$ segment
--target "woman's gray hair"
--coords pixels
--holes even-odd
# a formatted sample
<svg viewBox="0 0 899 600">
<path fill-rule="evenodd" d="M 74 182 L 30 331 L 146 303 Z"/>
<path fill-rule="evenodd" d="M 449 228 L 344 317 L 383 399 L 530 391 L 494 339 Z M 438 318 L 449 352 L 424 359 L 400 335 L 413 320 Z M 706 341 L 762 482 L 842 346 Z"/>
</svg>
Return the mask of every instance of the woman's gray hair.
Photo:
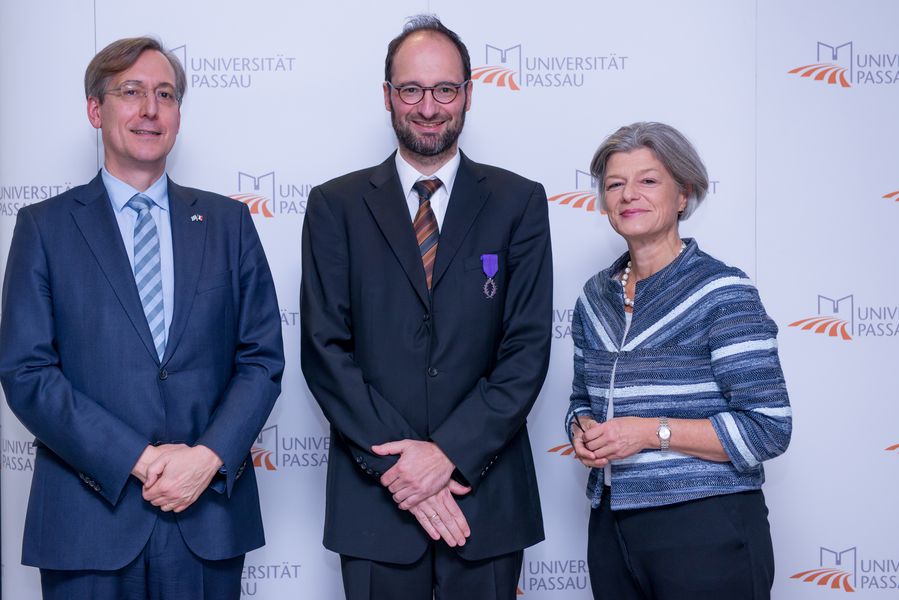
<svg viewBox="0 0 899 600">
<path fill-rule="evenodd" d="M 597 182 L 600 205 L 606 211 L 605 190 L 604 181 L 608 161 L 613 154 L 620 152 L 628 152 L 642 148 L 648 148 L 671 174 L 683 193 L 687 194 L 687 206 L 679 216 L 679 220 L 686 220 L 704 199 L 708 191 L 709 183 L 707 171 L 695 148 L 684 135 L 671 126 L 656 122 L 637 122 L 619 129 L 605 139 L 595 153 L 590 166 L 591 173 Z"/>
</svg>

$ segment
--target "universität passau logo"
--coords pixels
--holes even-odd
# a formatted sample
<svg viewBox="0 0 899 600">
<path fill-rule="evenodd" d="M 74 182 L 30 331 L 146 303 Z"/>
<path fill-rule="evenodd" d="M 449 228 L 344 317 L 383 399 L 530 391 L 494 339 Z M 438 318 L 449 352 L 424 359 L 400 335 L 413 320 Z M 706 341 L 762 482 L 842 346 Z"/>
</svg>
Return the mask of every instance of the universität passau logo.
<svg viewBox="0 0 899 600">
<path fill-rule="evenodd" d="M 526 88 L 562 88 L 583 87 L 588 78 L 602 72 L 614 72 L 623 71 L 630 64 L 629 57 L 613 53 L 603 55 L 589 54 L 569 54 L 529 55 L 524 53 L 522 44 L 514 44 L 507 47 L 502 47 L 487 43 L 485 47 L 485 65 L 473 68 L 471 77 L 474 81 L 516 92 Z"/>
<path fill-rule="evenodd" d="M 791 575 L 791 579 L 847 592 L 854 592 L 856 585 L 857 549 L 854 547 L 839 551 L 832 550 L 824 547 L 819 547 L 819 559 L 817 568 L 802 571 Z"/>
<path fill-rule="evenodd" d="M 293 72 L 296 64 L 296 58 L 281 53 L 269 54 L 238 55 L 230 53 L 217 53 L 197 52 L 193 45 L 188 52 L 188 44 L 184 44 L 171 49 L 183 64 L 189 88 L 225 89 L 242 89 L 251 88 L 260 82 L 270 78 Z"/>
<path fill-rule="evenodd" d="M 2 448 L 0 448 L 0 470 L 8 472 L 26 472 L 30 473 L 34 472 L 35 449 L 32 439 L 8 438 L 4 435 L 0 433 L 0 441 L 2 441 Z"/>
<path fill-rule="evenodd" d="M 589 589 L 589 578 L 586 558 L 580 557 L 570 557 L 553 555 L 540 559 L 531 559 L 527 550 L 525 550 L 521 573 L 516 595 L 525 597 L 530 592 L 566 592 Z"/>
<path fill-rule="evenodd" d="M 237 193 L 229 196 L 247 205 L 252 215 L 257 217 L 270 218 L 292 215 L 301 215 L 305 213 L 309 193 L 313 185 L 306 183 L 276 183 L 276 173 L 272 171 L 258 175 L 240 171 L 238 175 Z"/>
<path fill-rule="evenodd" d="M 883 591 L 895 594 L 899 587 L 899 560 L 892 558 L 869 558 L 861 555 L 856 546 L 837 550 L 821 546 L 818 551 L 819 555 L 817 566 L 790 575 L 789 579 L 798 584 L 815 585 L 825 590 L 851 593 L 861 590 Z"/>
<path fill-rule="evenodd" d="M 849 341 L 870 337 L 891 337 L 899 335 L 899 305 L 881 304 L 870 305 L 857 302 L 854 294 L 833 297 L 817 294 L 817 314 L 789 323 L 788 326 L 802 332 L 818 334 L 828 338 L 843 341 Z"/>
<path fill-rule="evenodd" d="M 788 74 L 795 75 L 813 81 L 845 88 L 862 85 L 891 85 L 899 82 L 899 52 L 869 52 L 857 49 L 856 44 L 852 41 L 834 44 L 818 41 L 816 46 L 815 61 L 789 70 Z"/>
<path fill-rule="evenodd" d="M 274 471 L 287 468 L 308 468 L 327 466 L 330 443 L 330 436 L 314 435 L 306 435 L 300 436 L 279 434 L 279 425 L 275 424 L 263 429 L 260 433 L 251 449 L 252 462 L 255 468 L 265 471 Z"/>
<path fill-rule="evenodd" d="M 597 196 L 597 183 L 595 178 L 588 172 L 575 168 L 574 189 L 550 196 L 548 201 L 561 206 L 566 206 L 577 209 L 582 209 L 589 212 L 598 211 L 605 215 L 605 211 L 600 208 Z"/>
<path fill-rule="evenodd" d="M 45 200 L 63 193 L 73 187 L 71 183 L 67 182 L 62 184 L 35 183 L 16 185 L 0 184 L 0 217 L 16 217 L 19 210 L 31 204 Z"/>
</svg>

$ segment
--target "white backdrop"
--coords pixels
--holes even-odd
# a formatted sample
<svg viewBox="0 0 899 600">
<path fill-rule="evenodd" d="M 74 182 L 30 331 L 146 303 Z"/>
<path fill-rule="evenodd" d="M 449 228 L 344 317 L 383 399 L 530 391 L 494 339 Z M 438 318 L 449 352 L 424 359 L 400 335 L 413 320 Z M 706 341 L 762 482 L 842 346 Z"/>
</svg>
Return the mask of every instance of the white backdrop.
<svg viewBox="0 0 899 600">
<path fill-rule="evenodd" d="M 898 3 L 889 1 L 649 0 L 630 2 L 421 0 L 301 2 L 270 0 L 249 4 L 233 0 L 141 3 L 110 0 L 0 2 L 0 269 L 4 269 L 17 209 L 88 181 L 99 167 L 99 138 L 86 120 L 82 81 L 85 67 L 97 50 L 119 37 L 155 34 L 183 58 L 189 81 L 179 139 L 168 168 L 178 183 L 240 197 L 259 211 L 254 216 L 276 278 L 288 361 L 284 390 L 256 447 L 268 546 L 247 556 L 242 595 L 266 600 L 341 597 L 338 559 L 321 547 L 327 427 L 299 372 L 299 235 L 309 187 L 338 175 L 380 162 L 395 145 L 380 89 L 386 45 L 412 13 L 435 12 L 466 41 L 478 74 L 462 146 L 473 159 L 506 167 L 545 184 L 549 195 L 555 266 L 554 339 L 549 376 L 530 419 L 548 540 L 526 551 L 519 592 L 527 599 L 589 599 L 585 557 L 585 471 L 564 455 L 562 423 L 571 380 L 570 315 L 583 281 L 622 252 L 624 245 L 590 203 L 589 160 L 602 138 L 622 124 L 654 119 L 675 125 L 693 139 L 714 181 L 708 201 L 682 228 L 682 235 L 697 237 L 703 249 L 743 269 L 757 281 L 768 312 L 779 325 L 781 354 L 795 415 L 793 442 L 786 455 L 768 464 L 766 487 L 777 560 L 775 599 L 819 599 L 853 591 L 863 598 L 893 598 L 899 589 L 896 504 L 899 488 L 897 333 L 899 329 L 899 287 L 895 275 L 899 197 Z M 38 570 L 20 566 L 21 534 L 34 457 L 30 436 L 2 403 L 2 592 L 12 600 L 39 599 Z"/>
</svg>

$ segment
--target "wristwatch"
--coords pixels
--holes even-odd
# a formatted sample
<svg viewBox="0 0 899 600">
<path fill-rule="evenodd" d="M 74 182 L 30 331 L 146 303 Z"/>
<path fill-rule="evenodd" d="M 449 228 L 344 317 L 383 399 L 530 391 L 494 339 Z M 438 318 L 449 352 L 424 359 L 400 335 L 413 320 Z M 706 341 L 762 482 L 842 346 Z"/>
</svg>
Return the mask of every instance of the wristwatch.
<svg viewBox="0 0 899 600">
<path fill-rule="evenodd" d="M 660 450 L 667 451 L 670 446 L 671 430 L 668 424 L 668 417 L 659 417 L 659 425 L 657 430 L 657 434 L 660 444 Z"/>
</svg>

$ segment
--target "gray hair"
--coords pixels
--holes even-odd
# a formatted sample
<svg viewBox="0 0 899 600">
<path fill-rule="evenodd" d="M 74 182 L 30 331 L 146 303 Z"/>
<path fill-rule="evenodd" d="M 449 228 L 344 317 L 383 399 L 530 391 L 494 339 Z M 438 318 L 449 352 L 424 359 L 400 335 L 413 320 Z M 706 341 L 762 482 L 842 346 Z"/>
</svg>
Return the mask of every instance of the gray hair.
<svg viewBox="0 0 899 600">
<path fill-rule="evenodd" d="M 186 91 L 187 84 L 185 71 L 176 55 L 165 49 L 159 41 L 151 37 L 135 37 L 122 39 L 112 42 L 98 53 L 91 61 L 86 70 L 84 80 L 86 98 L 96 97 L 102 104 L 107 87 L 113 77 L 134 65 L 145 51 L 157 51 L 164 55 L 171 65 L 175 76 L 175 94 L 180 105 Z"/>
<path fill-rule="evenodd" d="M 597 180 L 600 208 L 606 209 L 604 178 L 608 161 L 613 154 L 621 152 L 628 152 L 642 148 L 648 148 L 664 166 L 674 179 L 682 192 L 687 195 L 687 206 L 678 217 L 680 221 L 687 219 L 704 199 L 708 191 L 709 183 L 707 171 L 695 148 L 684 135 L 671 126 L 656 122 L 638 122 L 620 128 L 605 139 L 595 153 L 590 166 L 591 175 Z"/>
</svg>

